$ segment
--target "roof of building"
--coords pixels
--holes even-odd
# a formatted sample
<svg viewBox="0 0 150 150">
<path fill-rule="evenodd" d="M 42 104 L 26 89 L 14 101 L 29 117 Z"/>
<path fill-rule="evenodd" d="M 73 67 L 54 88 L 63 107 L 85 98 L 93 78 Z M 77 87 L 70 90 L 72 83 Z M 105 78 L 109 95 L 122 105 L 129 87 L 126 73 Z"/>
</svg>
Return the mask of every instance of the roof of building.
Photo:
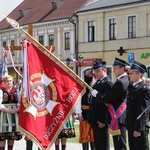
<svg viewBox="0 0 150 150">
<path fill-rule="evenodd" d="M 49 15 L 42 20 L 43 21 L 55 20 L 67 18 L 71 17 L 75 12 L 76 11 L 82 7 L 83 5 L 84 4 L 85 4 L 87 0 L 65 0 L 65 3 L 62 3 L 61 7 L 58 8 L 57 11 L 53 11 L 51 15 Z"/>
<path fill-rule="evenodd" d="M 120 6 L 132 5 L 136 4 L 145 3 L 148 1 L 150 2 L 150 0 L 91 0 L 86 4 L 81 8 L 81 9 L 77 11 L 78 13 L 81 12 L 85 12 L 87 11 L 100 9 L 102 10 L 108 8 L 112 8 Z"/>
<path fill-rule="evenodd" d="M 77 10 L 88 0 L 55 0 L 57 1 L 51 0 L 24 0 L 19 6 L 10 13 L 7 17 L 8 17 L 15 20 L 20 24 L 18 25 L 24 25 L 42 22 L 50 21 L 55 20 L 59 20 L 72 17 L 76 10 Z M 0 22 L 0 30 L 11 28 L 10 24 L 5 19 Z"/>
</svg>

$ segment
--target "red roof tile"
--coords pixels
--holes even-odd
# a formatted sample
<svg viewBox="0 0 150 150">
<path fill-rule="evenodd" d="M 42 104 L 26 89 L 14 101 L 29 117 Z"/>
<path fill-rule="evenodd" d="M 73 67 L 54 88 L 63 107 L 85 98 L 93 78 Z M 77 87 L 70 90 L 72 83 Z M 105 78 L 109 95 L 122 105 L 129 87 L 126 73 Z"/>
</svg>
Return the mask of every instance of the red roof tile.
<svg viewBox="0 0 150 150">
<path fill-rule="evenodd" d="M 71 17 L 75 12 L 77 10 L 88 0 L 65 0 L 65 2 L 55 11 L 51 13 L 53 14 L 51 14 L 42 20 L 43 21 L 55 20 L 67 18 Z"/>
<path fill-rule="evenodd" d="M 9 18 L 16 20 L 19 24 L 20 25 L 25 25 L 40 22 L 42 22 L 54 20 L 58 20 L 71 17 L 74 13 L 77 10 L 88 0 L 56 0 L 58 3 L 58 8 L 54 10 L 53 11 L 52 2 L 55 0 L 24 0 L 15 10 L 8 15 Z M 4 19 L 4 20 L 0 22 L 0 30 L 9 28 L 11 27 L 9 23 Z M 21 9 L 24 14 L 22 17 L 20 13 Z"/>
</svg>

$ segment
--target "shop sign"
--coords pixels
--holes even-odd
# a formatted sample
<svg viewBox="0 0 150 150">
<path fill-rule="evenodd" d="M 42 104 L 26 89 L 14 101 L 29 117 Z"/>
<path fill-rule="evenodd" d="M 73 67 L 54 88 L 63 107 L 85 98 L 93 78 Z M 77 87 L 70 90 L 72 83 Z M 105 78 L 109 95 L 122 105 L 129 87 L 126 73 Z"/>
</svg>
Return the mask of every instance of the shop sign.
<svg viewBox="0 0 150 150">
<path fill-rule="evenodd" d="M 93 66 L 94 62 L 97 61 L 102 61 L 102 59 L 98 58 L 95 58 L 91 59 L 83 59 L 82 62 L 82 66 Z"/>
<path fill-rule="evenodd" d="M 133 63 L 134 61 L 134 53 L 128 53 L 128 61 L 129 63 Z"/>
<path fill-rule="evenodd" d="M 150 55 L 150 53 L 142 53 L 141 58 L 142 59 L 147 59 Z"/>
</svg>

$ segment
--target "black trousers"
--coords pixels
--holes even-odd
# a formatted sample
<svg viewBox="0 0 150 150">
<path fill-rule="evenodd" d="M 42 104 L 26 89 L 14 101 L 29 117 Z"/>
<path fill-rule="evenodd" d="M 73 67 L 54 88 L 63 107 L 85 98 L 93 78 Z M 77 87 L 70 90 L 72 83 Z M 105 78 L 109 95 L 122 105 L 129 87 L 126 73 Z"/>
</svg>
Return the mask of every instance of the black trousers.
<svg viewBox="0 0 150 150">
<path fill-rule="evenodd" d="M 32 150 L 33 142 L 29 140 L 26 140 L 26 150 Z"/>
<path fill-rule="evenodd" d="M 126 129 L 124 124 L 119 124 L 120 128 L 121 135 L 119 135 L 113 136 L 114 149 L 117 150 L 127 150 L 126 145 Z"/>
<path fill-rule="evenodd" d="M 133 135 L 133 131 L 128 131 L 128 138 L 130 150 L 149 150 L 148 135 L 148 129 L 146 129 L 146 130 L 141 132 L 141 136 L 137 137 L 134 137 Z"/>
<path fill-rule="evenodd" d="M 34 143 L 30 140 L 26 140 L 26 150 L 32 150 L 33 144 Z M 39 147 L 38 150 L 40 150 Z"/>
<path fill-rule="evenodd" d="M 92 125 L 92 127 L 94 135 L 94 142 L 96 150 L 110 150 L 109 137 L 108 131 L 108 127 L 100 128 L 99 128 L 97 124 L 96 125 Z"/>
</svg>

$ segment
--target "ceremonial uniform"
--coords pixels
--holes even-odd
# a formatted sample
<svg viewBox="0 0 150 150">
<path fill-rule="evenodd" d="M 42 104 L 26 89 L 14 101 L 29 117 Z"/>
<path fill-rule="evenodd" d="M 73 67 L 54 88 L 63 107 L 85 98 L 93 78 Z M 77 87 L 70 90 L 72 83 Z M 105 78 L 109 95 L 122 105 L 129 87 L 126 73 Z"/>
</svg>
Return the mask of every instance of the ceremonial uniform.
<svg viewBox="0 0 150 150">
<path fill-rule="evenodd" d="M 91 94 L 90 104 L 90 108 L 88 117 L 88 121 L 91 125 L 94 133 L 94 141 L 96 150 L 108 150 L 110 149 L 109 140 L 108 127 L 107 120 L 108 112 L 108 108 L 105 104 L 101 103 L 98 103 L 92 95 Z M 104 94 L 108 93 L 111 89 L 112 83 L 107 75 L 106 62 L 100 61 L 102 62 L 96 61 L 93 66 L 93 70 L 95 74 L 95 76 L 97 80 L 95 84 L 93 85 L 93 89 L 95 89 L 99 92 L 103 93 Z"/>
<path fill-rule="evenodd" d="M 62 150 L 66 150 L 66 146 L 67 138 L 74 138 L 75 137 L 75 133 L 74 122 L 72 114 L 64 125 L 64 128 L 63 128 L 58 136 L 58 137 L 55 142 L 55 150 L 59 150 L 59 144 L 61 140 L 61 148 Z"/>
<path fill-rule="evenodd" d="M 134 85 L 130 85 L 128 89 L 127 108 L 126 127 L 128 131 L 128 134 L 129 146 L 131 150 L 149 150 L 148 141 L 148 125 L 147 127 L 148 121 L 148 111 L 147 109 L 150 104 L 150 91 L 146 84 L 142 79 L 141 80 L 135 83 L 132 84 Z M 146 72 L 146 67 L 144 67 L 144 70 L 140 70 L 136 67 L 143 67 L 144 66 L 136 62 L 131 66 L 131 70 L 135 70 L 143 73 Z M 140 73 L 133 72 L 129 72 L 129 77 L 131 78 L 131 82 L 133 78 L 136 78 L 131 74 L 135 73 L 135 75 L 138 75 Z M 135 133 L 136 131 L 139 135 L 136 136 Z M 130 77 L 131 75 L 132 77 L 132 78 Z M 141 69 L 143 68 L 139 68 Z"/>
<path fill-rule="evenodd" d="M 0 141 L 7 140 L 5 139 L 12 140 L 20 140 L 22 138 L 22 134 L 19 132 L 18 127 L 18 113 L 14 114 L 10 114 L 2 111 L 0 111 L 0 115 L 1 117 L 0 122 L 1 120 L 0 127 Z M 11 107 L 11 109 L 19 107 L 17 105 L 18 102 L 17 91 L 15 87 L 12 88 L 11 91 L 8 92 L 6 88 L 4 87 L 1 88 L 2 92 L 1 92 L 3 95 L 2 104 L 6 107 L 10 109 Z"/>
<path fill-rule="evenodd" d="M 88 121 L 91 125 L 94 132 L 94 141 L 96 150 L 109 150 L 110 148 L 109 141 L 108 126 L 107 122 L 107 118 L 109 111 L 108 113 L 108 108 L 105 104 L 97 102 L 94 97 L 92 97 L 91 102 L 89 113 Z M 112 83 L 107 75 L 103 79 L 99 80 L 94 84 L 93 89 L 95 89 L 100 92 L 104 94 L 108 93 L 111 89 Z M 99 129 L 98 122 L 104 123 L 106 127 L 100 128 Z"/>
<path fill-rule="evenodd" d="M 113 138 L 114 146 L 115 150 L 126 150 L 126 130 L 125 126 L 126 110 L 126 104 L 127 90 L 129 83 L 128 75 L 127 75 L 125 71 L 125 67 L 129 64 L 123 60 L 119 59 L 120 58 L 115 58 L 114 64 L 113 64 L 116 77 L 117 77 L 117 80 L 113 85 L 110 92 L 106 94 L 104 94 L 95 90 L 92 91 L 92 95 L 95 97 L 96 97 L 97 102 L 102 103 L 107 103 L 109 107 L 109 109 L 111 116 L 111 122 L 110 127 L 114 127 L 118 126 L 117 129 L 110 128 L 110 130 L 109 130 L 113 136 Z M 120 114 L 118 114 L 117 115 L 118 109 Z M 113 116 L 116 116 L 116 119 L 113 118 Z M 112 108 L 113 111 L 112 112 L 110 108 Z"/>
<path fill-rule="evenodd" d="M 73 117 L 71 114 L 67 121 L 64 125 L 64 126 L 59 135 L 58 134 L 58 138 L 61 138 L 59 139 L 64 138 L 74 138 L 75 137 L 75 133 L 74 122 Z"/>
<path fill-rule="evenodd" d="M 0 93 L 0 118 L 0 150 L 4 150 L 5 148 L 6 142 L 7 140 L 7 149 L 9 150 L 13 150 L 14 140 L 19 140 L 22 138 L 22 134 L 19 132 L 18 127 L 18 113 L 17 113 L 19 110 L 17 103 L 18 103 L 17 91 L 15 87 L 13 85 L 13 77 L 9 75 L 6 75 L 3 77 L 4 87 L 1 88 Z"/>
</svg>

